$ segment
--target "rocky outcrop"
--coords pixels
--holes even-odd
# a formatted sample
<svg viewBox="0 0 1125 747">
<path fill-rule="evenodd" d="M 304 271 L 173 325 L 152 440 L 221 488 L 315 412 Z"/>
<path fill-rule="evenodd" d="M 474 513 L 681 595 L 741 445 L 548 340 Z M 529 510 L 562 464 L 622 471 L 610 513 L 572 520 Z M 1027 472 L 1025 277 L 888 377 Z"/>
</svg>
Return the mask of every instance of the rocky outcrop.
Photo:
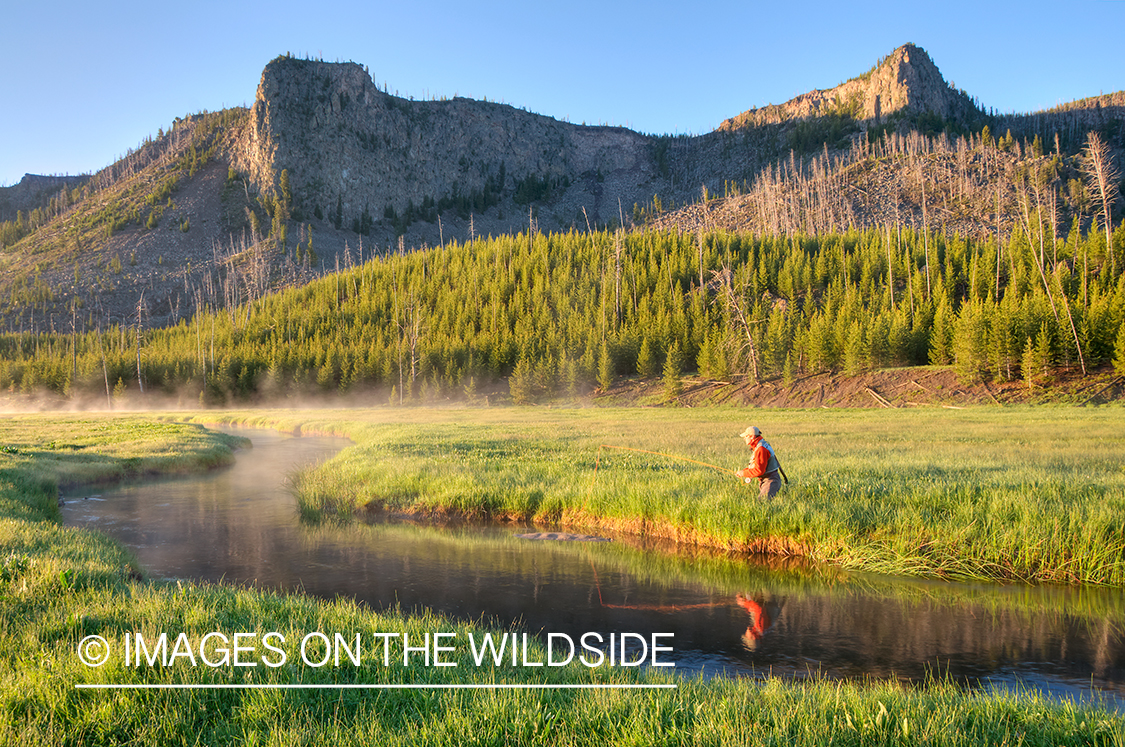
<svg viewBox="0 0 1125 747">
<path fill-rule="evenodd" d="M 726 130 L 781 123 L 827 115 L 844 115 L 863 122 L 879 124 L 891 114 L 931 112 L 951 121 L 965 120 L 979 114 L 968 96 L 947 84 L 936 66 L 924 50 L 909 43 L 897 49 L 868 72 L 831 89 L 810 91 L 782 104 L 752 109 L 722 123 L 719 129 Z"/>
<path fill-rule="evenodd" d="M 25 174 L 18 184 L 7 187 L 0 187 L 0 220 L 15 220 L 18 211 L 27 213 L 36 208 L 43 207 L 64 187 L 70 189 L 83 183 L 88 179 L 88 175 L 41 175 Z"/>
<path fill-rule="evenodd" d="M 728 182 L 752 181 L 763 165 L 789 152 L 786 124 L 838 113 L 849 121 L 880 122 L 896 112 L 931 112 L 947 119 L 965 118 L 976 110 L 965 94 L 950 88 L 923 49 L 906 44 L 866 74 L 827 91 L 813 91 L 782 105 L 751 110 L 725 123 L 714 133 L 688 138 L 654 138 L 622 128 L 572 125 L 506 105 L 460 98 L 437 101 L 410 101 L 379 90 L 363 67 L 354 63 L 331 63 L 282 57 L 269 63 L 263 73 L 246 131 L 237 146 L 233 164 L 268 194 L 278 191 L 282 171 L 287 171 L 296 212 L 309 216 L 316 214 L 345 227 L 429 209 L 460 205 L 463 219 L 467 204 L 479 219 L 487 212 L 491 231 L 519 230 L 527 225 L 527 202 L 550 208 L 540 212 L 539 228 L 549 230 L 618 219 L 622 211 L 659 195 L 666 205 L 697 199 L 704 187 L 714 194 Z"/>
<path fill-rule="evenodd" d="M 338 208 L 345 226 L 365 213 L 376 219 L 426 204 L 477 196 L 478 206 L 517 194 L 523 186 L 528 194 L 568 194 L 575 211 L 585 206 L 592 219 L 601 218 L 610 202 L 615 216 L 618 196 L 631 202 L 639 185 L 655 178 L 654 139 L 623 128 L 577 126 L 500 104 L 458 98 L 440 101 L 410 101 L 379 91 L 363 68 L 353 63 L 334 64 L 280 57 L 265 67 L 249 122 L 233 164 L 267 192 L 278 190 L 281 172 L 287 170 L 295 207 L 309 215 L 316 211 L 331 218 Z"/>
</svg>

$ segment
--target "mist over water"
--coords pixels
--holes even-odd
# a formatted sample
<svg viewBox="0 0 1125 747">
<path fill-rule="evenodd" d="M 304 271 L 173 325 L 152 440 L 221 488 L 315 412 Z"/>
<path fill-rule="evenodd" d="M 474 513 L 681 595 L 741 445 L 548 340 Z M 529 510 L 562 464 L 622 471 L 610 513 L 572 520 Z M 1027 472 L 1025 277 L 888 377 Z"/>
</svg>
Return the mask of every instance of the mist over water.
<svg viewBox="0 0 1125 747">
<path fill-rule="evenodd" d="M 99 529 L 132 548 L 145 571 L 154 578 L 186 578 L 302 592 L 325 598 L 352 597 L 374 609 L 431 610 L 460 619 L 489 621 L 506 630 L 513 625 L 544 636 L 548 633 L 673 633 L 675 671 L 711 675 L 873 677 L 922 682 L 930 675 L 949 676 L 972 685 L 1018 687 L 1087 699 L 1104 694 L 1118 709 L 1125 709 L 1125 595 L 1120 590 L 957 584 L 847 574 L 833 568 L 641 547 L 635 539 L 620 537 L 609 543 L 533 541 L 515 537 L 543 527 L 505 526 L 417 526 L 406 522 L 303 526 L 285 478 L 295 470 L 329 458 L 350 442 L 335 438 L 294 438 L 271 431 L 237 430 L 252 439 L 254 448 L 239 453 L 233 467 L 190 478 L 169 479 L 65 495 L 64 522 Z"/>
</svg>

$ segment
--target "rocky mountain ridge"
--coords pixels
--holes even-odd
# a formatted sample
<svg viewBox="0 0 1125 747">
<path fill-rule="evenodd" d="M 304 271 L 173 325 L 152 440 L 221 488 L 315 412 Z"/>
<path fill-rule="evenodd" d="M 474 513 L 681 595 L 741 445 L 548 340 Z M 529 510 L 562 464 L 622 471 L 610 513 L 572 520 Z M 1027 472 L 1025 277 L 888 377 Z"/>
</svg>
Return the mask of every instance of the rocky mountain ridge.
<svg viewBox="0 0 1125 747">
<path fill-rule="evenodd" d="M 868 73 L 827 91 L 813 91 L 782 105 L 753 109 L 723 123 L 716 131 L 697 137 L 650 137 L 623 128 L 574 125 L 500 104 L 457 98 L 445 101 L 408 101 L 378 90 L 365 70 L 355 63 L 327 63 L 283 57 L 272 61 L 264 70 L 246 132 L 232 160 L 260 189 L 279 189 L 280 173 L 287 170 L 295 206 L 306 214 L 338 212 L 345 227 L 364 217 L 400 216 L 425 204 L 460 203 L 475 193 L 478 215 L 510 193 L 519 205 L 550 198 L 538 221 L 543 231 L 620 221 L 623 211 L 658 198 L 665 203 L 683 203 L 724 189 L 725 184 L 752 181 L 767 161 L 783 156 L 792 146 L 786 136 L 786 125 L 830 115 L 845 119 L 857 131 L 897 114 L 927 112 L 944 120 L 966 122 L 981 114 L 965 94 L 950 88 L 924 50 L 908 44 L 896 50 Z M 506 231 L 526 229 L 527 217 L 508 204 L 508 220 L 496 228 Z"/>
<path fill-rule="evenodd" d="M 887 117 L 898 114 L 927 112 L 949 121 L 968 123 L 980 117 L 981 113 L 966 93 L 950 86 L 926 52 L 913 44 L 907 44 L 895 50 L 866 73 L 827 90 L 814 90 L 796 97 L 783 104 L 752 109 L 721 123 L 719 130 L 735 130 L 743 127 L 776 124 L 823 116 L 846 116 L 866 124 L 882 124 Z"/>
<path fill-rule="evenodd" d="M 992 230 L 993 180 L 1016 178 L 1032 138 L 1039 135 L 1043 149 L 1077 153 L 1089 129 L 1103 130 L 1117 149 L 1125 145 L 1125 93 L 1084 100 L 1032 115 L 988 117 L 963 93 L 948 85 L 924 49 L 905 44 L 867 72 L 829 90 L 810 92 L 781 105 L 748 110 L 701 136 L 649 136 L 623 128 L 574 125 L 499 103 L 461 99 L 412 102 L 379 89 L 361 65 L 279 57 L 265 66 L 252 108 L 188 116 L 123 159 L 91 177 L 57 183 L 29 177 L 14 187 L 0 188 L 0 210 L 40 211 L 34 224 L 0 223 L 0 329 L 21 330 L 68 327 L 82 308 L 86 327 L 109 322 L 169 325 L 200 307 L 231 304 L 382 253 L 506 233 L 649 225 L 686 229 L 819 230 L 876 220 L 926 221 L 922 180 L 945 179 L 944 206 L 954 229 L 970 231 L 982 221 Z M 968 153 L 985 125 L 1013 136 L 1002 160 Z M 910 153 L 910 172 L 869 183 L 851 178 L 862 171 L 903 170 L 901 154 Z M 952 145 L 912 146 L 927 131 L 960 140 Z M 835 199 L 814 207 L 802 196 L 809 183 Z M 715 196 L 731 195 L 720 219 L 711 215 Z M 898 145 L 871 150 L 871 143 L 886 133 Z M 776 215 L 780 197 L 795 206 L 785 215 Z M 929 155 L 941 152 L 944 166 L 935 168 Z M 973 195 L 989 196 L 975 208 Z"/>
<path fill-rule="evenodd" d="M 49 204 L 49 199 L 65 187 L 72 188 L 83 183 L 88 179 L 88 175 L 47 175 L 25 174 L 19 182 L 9 187 L 0 187 L 0 221 L 13 221 L 17 219 L 17 212 L 29 212 L 34 209 Z"/>
<path fill-rule="evenodd" d="M 287 170 L 295 208 L 306 215 L 335 213 L 338 204 L 341 224 L 350 225 L 365 213 L 375 219 L 442 202 L 451 203 L 477 196 L 477 214 L 500 202 L 507 192 L 519 203 L 524 198 L 574 186 L 587 196 L 587 211 L 605 221 L 609 215 L 598 198 L 604 193 L 633 197 L 639 187 L 657 177 L 652 151 L 653 139 L 625 129 L 573 125 L 500 104 L 457 98 L 445 101 L 408 101 L 380 91 L 360 65 L 280 58 L 265 67 L 245 133 L 231 161 L 263 190 L 280 189 L 280 173 Z M 517 213 L 514 226 L 527 223 Z"/>
</svg>

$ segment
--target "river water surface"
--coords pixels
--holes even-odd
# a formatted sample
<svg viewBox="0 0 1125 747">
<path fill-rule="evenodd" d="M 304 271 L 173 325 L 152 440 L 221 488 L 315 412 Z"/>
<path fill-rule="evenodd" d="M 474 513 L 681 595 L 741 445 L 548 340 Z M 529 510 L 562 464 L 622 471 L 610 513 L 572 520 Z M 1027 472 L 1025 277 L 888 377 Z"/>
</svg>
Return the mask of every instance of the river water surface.
<svg viewBox="0 0 1125 747">
<path fill-rule="evenodd" d="M 294 469 L 327 459 L 350 443 L 342 439 L 289 436 L 262 430 L 239 430 L 254 446 L 239 453 L 232 467 L 194 477 L 162 480 L 67 495 L 62 511 L 65 523 L 99 529 L 131 548 L 150 577 L 219 581 L 303 592 L 325 598 L 348 596 L 379 610 L 398 605 L 404 611 L 427 608 L 455 618 L 489 620 L 506 629 L 514 623 L 533 633 L 567 633 L 576 639 L 585 632 L 673 633 L 671 659 L 681 674 L 873 677 L 920 681 L 937 674 L 979 686 L 1021 688 L 1085 700 L 1105 697 L 1111 705 L 1125 711 L 1125 593 L 1115 590 L 940 583 L 846 573 L 835 569 L 706 553 L 689 554 L 616 536 L 613 542 L 566 542 L 520 539 L 519 534 L 543 531 L 542 527 L 484 526 L 418 526 L 402 522 L 322 526 L 302 525 L 286 478 Z"/>
</svg>

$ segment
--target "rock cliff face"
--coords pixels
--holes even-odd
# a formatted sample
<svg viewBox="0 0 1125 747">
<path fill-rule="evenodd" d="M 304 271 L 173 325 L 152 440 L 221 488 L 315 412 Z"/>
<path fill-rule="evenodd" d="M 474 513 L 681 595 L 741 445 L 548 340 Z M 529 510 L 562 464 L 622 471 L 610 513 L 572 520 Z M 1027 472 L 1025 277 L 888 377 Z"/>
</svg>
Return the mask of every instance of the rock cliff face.
<svg viewBox="0 0 1125 747">
<path fill-rule="evenodd" d="M 518 230 L 527 226 L 527 202 L 536 202 L 539 229 L 550 230 L 618 220 L 621 211 L 659 195 L 665 204 L 697 199 L 705 186 L 714 195 L 727 182 L 751 181 L 766 163 L 788 153 L 786 127 L 795 121 L 839 113 L 852 121 L 879 122 L 897 111 L 931 112 L 952 120 L 975 111 L 967 96 L 949 87 L 923 49 L 909 45 L 899 48 L 868 73 L 828 91 L 813 91 L 782 105 L 751 110 L 725 123 L 715 132 L 694 138 L 655 138 L 622 128 L 577 126 L 500 104 L 458 98 L 440 101 L 409 101 L 380 91 L 360 65 L 282 58 L 269 62 L 263 73 L 247 128 L 232 160 L 263 192 L 277 192 L 282 170 L 287 171 L 295 208 L 300 215 L 321 215 L 347 228 L 357 221 L 420 213 L 423 206 L 438 206 L 442 213 L 457 204 L 464 219 L 470 211 L 492 231 Z"/>
<path fill-rule="evenodd" d="M 381 92 L 361 66 L 279 58 L 265 67 L 247 129 L 236 152 L 233 164 L 267 192 L 278 189 L 281 170 L 287 170 L 295 207 L 308 214 L 318 209 L 329 217 L 339 208 L 345 226 L 365 212 L 378 221 L 390 210 L 400 215 L 410 207 L 477 196 L 478 207 L 524 188 L 529 192 L 569 194 L 570 213 L 585 206 L 592 220 L 608 218 L 609 202 L 616 217 L 618 196 L 631 204 L 639 186 L 655 178 L 654 139 L 622 128 L 576 126 L 499 104 L 458 98 L 445 101 L 410 101 Z M 526 225 L 526 215 L 512 219 Z"/>
<path fill-rule="evenodd" d="M 828 90 L 815 90 L 801 95 L 783 104 L 752 109 L 722 123 L 719 129 L 730 130 L 753 125 L 758 126 L 833 114 L 847 114 L 855 119 L 878 124 L 889 115 L 901 112 L 929 112 L 954 121 L 970 117 L 978 112 L 967 95 L 948 85 L 926 52 L 920 48 L 909 44 L 897 49 L 867 73 Z"/>
</svg>

